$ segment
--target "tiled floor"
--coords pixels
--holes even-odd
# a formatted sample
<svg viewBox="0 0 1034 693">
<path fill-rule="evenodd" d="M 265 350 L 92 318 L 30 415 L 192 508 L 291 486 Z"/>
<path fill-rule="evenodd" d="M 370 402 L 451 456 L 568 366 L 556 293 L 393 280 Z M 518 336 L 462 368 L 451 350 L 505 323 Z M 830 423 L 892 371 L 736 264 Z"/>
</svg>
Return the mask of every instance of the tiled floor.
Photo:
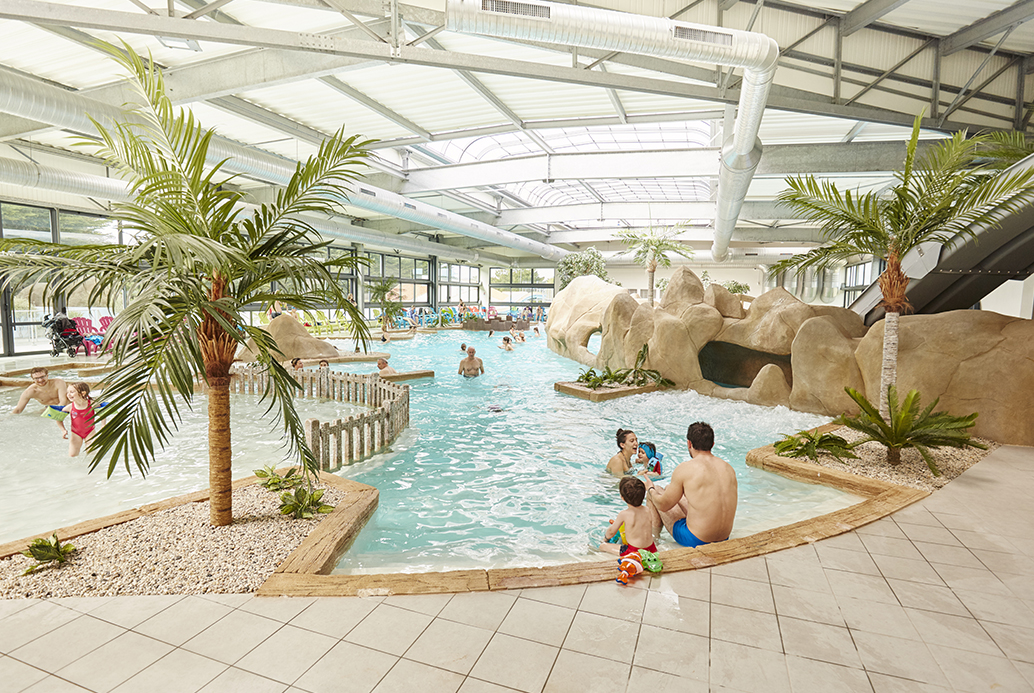
<svg viewBox="0 0 1034 693">
<path fill-rule="evenodd" d="M 377 598 L 258 599 L 245 595 L 28 600 L 0 601 L 0 691 L 193 692 L 455 692 L 546 691 L 811 692 L 936 693 L 950 691 L 1034 692 L 1034 449 L 1005 446 L 940 492 L 894 515 L 854 532 L 814 544 L 707 570 L 642 578 L 626 589 L 613 583 L 507 592 Z"/>
</svg>

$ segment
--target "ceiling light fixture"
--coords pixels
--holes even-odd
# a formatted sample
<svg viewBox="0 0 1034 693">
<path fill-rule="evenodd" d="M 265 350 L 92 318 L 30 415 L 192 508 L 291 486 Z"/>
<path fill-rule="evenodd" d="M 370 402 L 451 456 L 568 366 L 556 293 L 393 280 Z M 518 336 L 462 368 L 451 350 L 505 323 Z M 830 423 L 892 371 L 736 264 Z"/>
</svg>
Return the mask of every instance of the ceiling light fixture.
<svg viewBox="0 0 1034 693">
<path fill-rule="evenodd" d="M 176 37 L 171 37 L 157 36 L 158 41 L 167 48 L 172 49 L 189 50 L 201 53 L 202 49 L 196 40 Z"/>
</svg>

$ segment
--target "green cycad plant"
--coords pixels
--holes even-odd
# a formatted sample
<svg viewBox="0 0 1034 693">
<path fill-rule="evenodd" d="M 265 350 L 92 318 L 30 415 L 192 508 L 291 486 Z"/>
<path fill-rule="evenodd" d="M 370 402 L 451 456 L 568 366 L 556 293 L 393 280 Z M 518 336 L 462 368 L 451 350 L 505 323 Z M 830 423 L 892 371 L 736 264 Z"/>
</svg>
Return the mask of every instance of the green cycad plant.
<svg viewBox="0 0 1034 693">
<path fill-rule="evenodd" d="M 356 339 L 368 340 L 369 333 L 358 310 L 346 301 L 335 273 L 340 268 L 355 270 L 359 261 L 347 256 L 327 260 L 327 245 L 302 214 L 332 214 L 346 198 L 346 184 L 356 179 L 368 143 L 338 133 L 327 140 L 278 193 L 275 202 L 249 212 L 242 207 L 243 193 L 227 187 L 221 163 L 206 164 L 213 132 L 203 129 L 186 108 L 176 111 L 166 94 L 162 74 L 127 45 L 98 44 L 130 74 L 127 86 L 134 95 L 123 121 L 96 125 L 100 139 L 87 142 L 130 186 L 130 200 L 116 203 L 112 214 L 126 232 L 127 244 L 71 246 L 15 239 L 0 241 L 0 273 L 5 287 L 16 288 L 46 281 L 48 303 L 96 279 L 89 297 L 91 305 L 106 304 L 114 312 L 123 293 L 129 302 L 109 326 L 105 338 L 115 366 L 103 395 L 109 405 L 97 412 L 104 425 L 88 440 L 92 470 L 107 457 L 109 477 L 120 461 L 131 474 L 131 463 L 145 474 L 157 448 L 163 448 L 181 419 L 180 406 L 191 406 L 197 381 L 205 383 L 208 399 L 211 523 L 218 526 L 232 522 L 229 372 L 238 348 L 250 339 L 258 362 L 269 374 L 263 398 L 268 400 L 268 412 L 282 425 L 289 455 L 299 457 L 309 478 L 318 470 L 292 399 L 298 384 L 279 362 L 282 356 L 269 332 L 249 325 L 245 305 L 268 305 L 277 300 L 303 310 L 338 304 L 351 315 Z"/>
<path fill-rule="evenodd" d="M 33 559 L 37 562 L 25 570 L 21 575 L 27 575 L 35 572 L 43 567 L 54 563 L 63 564 L 74 551 L 78 550 L 72 544 L 62 544 L 55 532 L 51 539 L 39 538 L 33 540 L 26 550 L 20 552 L 26 556 Z"/>
<path fill-rule="evenodd" d="M 633 386 L 643 386 L 653 384 L 663 387 L 669 387 L 674 386 L 674 382 L 663 377 L 658 370 L 644 368 L 644 366 L 649 354 L 648 344 L 644 344 L 638 353 L 633 368 L 619 370 L 615 376 L 621 383 Z"/>
<path fill-rule="evenodd" d="M 381 309 L 380 321 L 383 326 L 390 327 L 396 318 L 402 315 L 404 311 L 403 304 L 396 299 L 397 294 L 396 283 L 393 279 L 385 279 L 365 283 L 370 297 L 370 302 L 378 304 Z"/>
<path fill-rule="evenodd" d="M 843 462 L 843 458 L 859 459 L 852 451 L 853 444 L 849 443 L 843 437 L 830 433 L 811 432 L 805 430 L 793 435 L 785 435 L 784 439 L 775 443 L 774 448 L 777 454 L 797 458 L 804 457 L 816 462 L 820 453 L 827 453 L 839 461 Z"/>
<path fill-rule="evenodd" d="M 915 390 L 911 390 L 899 405 L 896 387 L 890 385 L 888 394 L 889 416 L 885 417 L 859 392 L 849 387 L 844 390 L 860 407 L 861 413 L 856 417 L 841 415 L 836 422 L 868 436 L 854 445 L 872 441 L 878 442 L 887 448 L 887 461 L 892 466 L 900 465 L 901 449 L 914 448 L 919 452 L 934 476 L 939 476 L 940 472 L 930 453 L 930 448 L 949 447 L 959 448 L 970 447 L 988 449 L 985 445 L 973 439 L 966 431 L 973 426 L 978 415 L 974 413 L 964 416 L 954 416 L 946 412 L 932 412 L 940 399 L 935 400 L 920 412 L 920 394 Z"/>
<path fill-rule="evenodd" d="M 656 228 L 651 227 L 644 234 L 629 230 L 618 231 L 618 236 L 626 246 L 625 253 L 633 253 L 634 261 L 644 267 L 647 273 L 650 304 L 654 303 L 654 287 L 655 273 L 658 266 L 671 267 L 670 254 L 677 254 L 687 258 L 693 258 L 693 249 L 675 240 L 674 237 L 683 231 L 682 224 L 670 227 Z"/>
<path fill-rule="evenodd" d="M 906 293 L 909 281 L 901 266 L 901 259 L 912 249 L 929 241 L 949 247 L 974 238 L 971 225 L 996 225 L 1008 214 L 1019 211 L 1034 201 L 1034 169 L 1001 173 L 974 167 L 987 136 L 967 139 L 963 132 L 936 144 L 917 160 L 921 117 L 916 117 L 902 170 L 894 174 L 898 182 L 887 191 L 862 192 L 842 191 L 831 181 L 818 181 L 813 175 L 786 178 L 787 188 L 777 199 L 800 217 L 818 225 L 827 243 L 774 264 L 769 271 L 774 276 L 791 270 L 797 276 L 810 269 L 823 270 L 856 257 L 869 255 L 886 260 L 886 269 L 878 279 L 885 314 L 879 410 L 885 418 L 888 414 L 886 395 L 888 386 L 896 384 L 899 315 L 910 308 Z"/>
</svg>

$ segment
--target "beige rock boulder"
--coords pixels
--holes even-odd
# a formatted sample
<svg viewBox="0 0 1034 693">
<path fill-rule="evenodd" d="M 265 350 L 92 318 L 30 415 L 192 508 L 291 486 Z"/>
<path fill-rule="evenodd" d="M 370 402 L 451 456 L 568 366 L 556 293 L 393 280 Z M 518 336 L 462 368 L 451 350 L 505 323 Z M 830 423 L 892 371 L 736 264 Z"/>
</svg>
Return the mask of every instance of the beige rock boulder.
<svg viewBox="0 0 1034 693">
<path fill-rule="evenodd" d="M 789 398 L 789 406 L 796 410 L 822 414 L 857 413 L 859 408 L 843 389 L 849 387 L 864 391 L 864 384 L 860 370 L 854 356 L 859 341 L 844 333 L 835 319 L 829 316 L 818 316 L 805 321 L 799 330 L 791 348 L 791 363 L 793 375 L 793 388 Z"/>
<path fill-rule="evenodd" d="M 610 284 L 595 276 L 583 276 L 575 279 L 555 296 L 549 311 L 547 323 L 547 346 L 555 352 L 588 366 L 597 366 L 597 357 L 586 349 L 592 333 L 603 331 L 603 317 L 612 300 L 619 294 L 628 292 L 620 287 Z"/>
<path fill-rule="evenodd" d="M 609 367 L 615 370 L 628 367 L 635 363 L 628 363 L 625 358 L 625 342 L 632 320 L 632 316 L 641 305 L 627 293 L 619 293 L 613 297 L 604 314 L 602 335 L 600 351 L 597 355 L 597 364 L 603 367 Z"/>
<path fill-rule="evenodd" d="M 714 307 L 724 317 L 738 319 L 744 318 L 746 314 L 740 299 L 731 293 L 724 287 L 719 284 L 713 283 L 706 287 L 703 299 L 704 303 Z"/>
<path fill-rule="evenodd" d="M 759 372 L 747 391 L 746 401 L 753 404 L 764 406 L 787 406 L 790 400 L 791 389 L 786 380 L 783 370 L 774 364 L 767 364 Z"/>
<path fill-rule="evenodd" d="M 918 389 L 925 405 L 940 397 L 937 409 L 960 415 L 978 412 L 974 434 L 1013 444 L 1034 446 L 1034 341 L 1034 321 L 1005 316 L 987 311 L 963 310 L 931 315 L 909 315 L 900 317 L 898 366 L 897 374 L 899 397 L 911 389 Z M 856 355 L 864 383 L 866 396 L 873 402 L 878 402 L 884 321 L 880 321 L 861 339 Z"/>
<path fill-rule="evenodd" d="M 289 360 L 294 358 L 313 359 L 335 357 L 340 355 L 337 349 L 325 341 L 312 336 L 297 319 L 286 313 L 272 319 L 266 329 L 272 336 L 283 355 L 279 360 Z M 254 345 L 253 340 L 249 340 L 246 347 L 237 355 L 237 360 L 248 362 L 255 361 Z"/>
<path fill-rule="evenodd" d="M 684 266 L 677 268 L 673 274 L 665 291 L 659 307 L 675 314 L 684 307 L 701 302 L 704 296 L 704 287 L 699 278 L 690 270 Z"/>
</svg>

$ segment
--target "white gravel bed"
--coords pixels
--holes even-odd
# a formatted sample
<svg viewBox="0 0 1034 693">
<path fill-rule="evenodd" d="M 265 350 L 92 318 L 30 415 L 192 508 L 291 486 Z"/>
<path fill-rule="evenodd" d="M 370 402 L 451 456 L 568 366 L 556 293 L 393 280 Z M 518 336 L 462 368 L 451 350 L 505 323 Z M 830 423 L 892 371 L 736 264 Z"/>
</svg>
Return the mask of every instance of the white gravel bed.
<svg viewBox="0 0 1034 693">
<path fill-rule="evenodd" d="M 886 448 L 875 442 L 864 443 L 852 450 L 860 459 L 846 459 L 840 462 L 828 454 L 820 454 L 816 464 L 904 486 L 932 492 L 944 486 L 999 446 L 996 442 L 988 439 L 974 438 L 979 442 L 987 446 L 987 451 L 976 448 L 965 448 L 961 449 L 946 447 L 931 450 L 931 455 L 942 475 L 934 476 L 918 451 L 911 449 L 901 450 L 901 464 L 893 468 L 886 462 Z M 863 439 L 864 435 L 847 427 L 842 427 L 831 432 L 851 442 Z"/>
<path fill-rule="evenodd" d="M 25 598 L 254 592 L 326 515 L 320 515 L 310 520 L 298 520 L 279 514 L 279 495 L 256 485 L 236 489 L 233 494 L 233 524 L 223 527 L 212 527 L 209 522 L 209 502 L 190 503 L 69 540 L 78 549 L 63 566 L 57 563 L 26 576 L 20 574 L 35 561 L 19 554 L 0 561 L 0 598 Z M 338 489 L 327 487 L 322 501 L 333 506 L 344 496 Z"/>
</svg>

